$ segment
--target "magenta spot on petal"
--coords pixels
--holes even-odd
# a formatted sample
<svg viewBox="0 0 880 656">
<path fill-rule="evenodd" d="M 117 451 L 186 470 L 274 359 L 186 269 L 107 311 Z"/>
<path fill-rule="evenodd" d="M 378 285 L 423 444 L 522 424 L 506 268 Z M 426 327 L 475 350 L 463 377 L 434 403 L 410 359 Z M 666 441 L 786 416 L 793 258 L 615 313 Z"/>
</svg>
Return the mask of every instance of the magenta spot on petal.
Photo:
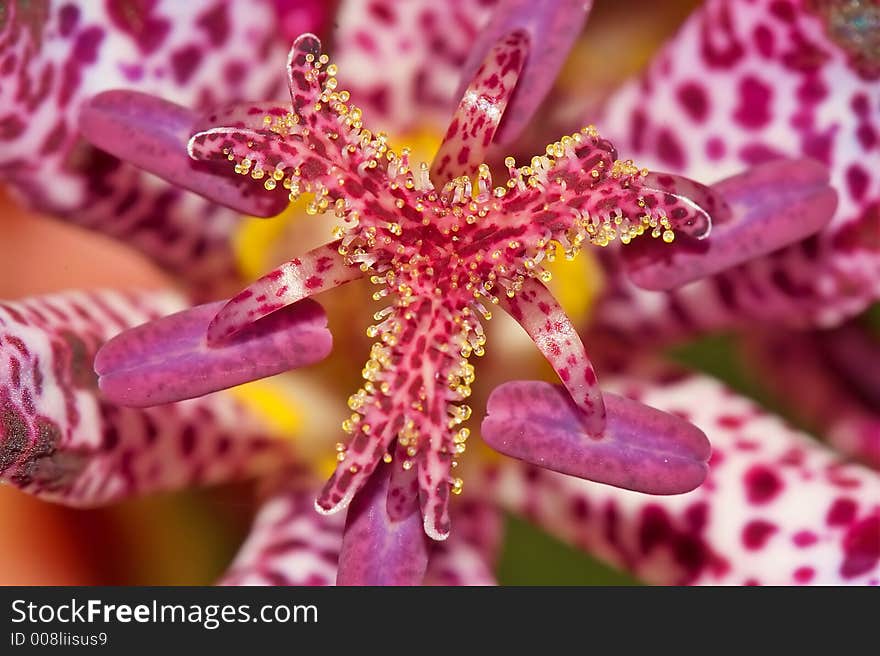
<svg viewBox="0 0 880 656">
<path fill-rule="evenodd" d="M 578 521 L 581 522 L 588 520 L 590 513 L 590 508 L 587 500 L 581 497 L 577 497 L 572 500 L 570 508 L 572 516 Z"/>
<path fill-rule="evenodd" d="M 742 541 L 745 547 L 750 550 L 757 550 L 762 548 L 774 533 L 778 531 L 778 527 L 773 523 L 763 520 L 752 520 L 743 528 L 742 535 Z"/>
<path fill-rule="evenodd" d="M 758 79 L 752 76 L 745 76 L 741 81 L 739 87 L 739 104 L 733 115 L 735 120 L 746 128 L 755 129 L 763 127 L 769 123 L 771 118 L 769 105 L 772 91 L 768 86 Z"/>
<path fill-rule="evenodd" d="M 173 73 L 175 80 L 178 84 L 184 84 L 189 80 L 201 61 L 202 57 L 202 52 L 196 45 L 189 45 L 176 50 L 171 57 L 171 64 Z"/>
<path fill-rule="evenodd" d="M 761 54 L 766 58 L 772 58 L 774 51 L 774 38 L 771 30 L 764 25 L 758 25 L 755 29 L 753 35 L 756 47 Z"/>
<path fill-rule="evenodd" d="M 813 532 L 809 530 L 802 530 L 794 534 L 792 538 L 793 543 L 800 548 L 810 547 L 818 541 L 818 536 Z"/>
<path fill-rule="evenodd" d="M 766 466 L 762 465 L 755 465 L 748 470 L 744 477 L 744 482 L 746 490 L 746 495 L 749 502 L 757 505 L 769 503 L 773 498 L 777 496 L 783 487 L 783 483 L 779 477 L 773 470 Z"/>
<path fill-rule="evenodd" d="M 706 154 L 710 159 L 715 160 L 723 158 L 726 152 L 726 148 L 722 139 L 718 137 L 712 137 L 707 140 L 705 148 Z"/>
<path fill-rule="evenodd" d="M 864 123 L 859 126 L 856 131 L 856 137 L 864 149 L 869 150 L 878 144 L 878 138 L 876 130 L 869 123 Z"/>
<path fill-rule="evenodd" d="M 67 4 L 62 6 L 59 12 L 59 32 L 62 37 L 67 37 L 71 35 L 77 24 L 80 16 L 80 11 L 78 7 L 72 4 Z"/>
<path fill-rule="evenodd" d="M 858 201 L 862 200 L 868 187 L 870 180 L 868 175 L 862 167 L 856 164 L 852 164 L 846 171 L 846 180 L 849 191 L 853 198 Z"/>
<path fill-rule="evenodd" d="M 855 524 L 848 530 L 843 543 L 845 557 L 840 569 L 841 575 L 845 578 L 850 578 L 867 573 L 877 566 L 880 556 L 880 514 L 876 514 Z"/>
<path fill-rule="evenodd" d="M 169 21 L 163 18 L 158 18 L 151 15 L 156 4 L 155 0 L 108 0 L 107 5 L 108 13 L 112 22 L 122 31 L 130 35 L 144 54 L 150 54 L 154 52 L 161 46 L 171 29 L 171 25 Z"/>
<path fill-rule="evenodd" d="M 831 526 L 844 526 L 849 524 L 854 520 L 857 510 L 857 505 L 855 501 L 849 498 L 843 497 L 837 499 L 833 502 L 826 515 L 826 523 Z"/>
<path fill-rule="evenodd" d="M 630 132 L 633 148 L 637 151 L 643 149 L 645 132 L 647 127 L 647 118 L 644 112 L 638 109 L 633 111 L 630 120 Z"/>
<path fill-rule="evenodd" d="M 742 427 L 745 422 L 745 418 L 740 416 L 732 415 L 722 415 L 717 418 L 717 422 L 720 427 L 734 430 Z"/>
<path fill-rule="evenodd" d="M 650 553 L 655 547 L 668 541 L 673 531 L 672 525 L 666 512 L 662 507 L 652 504 L 644 506 L 639 531 L 639 544 L 641 552 L 645 554 Z"/>
<path fill-rule="evenodd" d="M 774 0 L 774 2 L 770 3 L 770 12 L 777 18 L 786 23 L 790 23 L 794 21 L 795 17 L 795 10 L 791 3 L 787 0 Z"/>
<path fill-rule="evenodd" d="M 229 19 L 227 14 L 228 8 L 225 3 L 218 3 L 216 7 L 205 12 L 197 19 L 196 24 L 207 33 L 209 40 L 213 46 L 219 47 L 225 42 L 229 35 L 230 29 Z"/>
<path fill-rule="evenodd" d="M 814 568 L 808 566 L 804 566 L 799 568 L 794 571 L 793 576 L 794 580 L 799 583 L 805 584 L 810 582 L 814 578 L 815 574 Z"/>
<path fill-rule="evenodd" d="M 708 517 L 708 504 L 702 501 L 693 504 L 686 509 L 685 514 L 685 520 L 690 530 L 694 533 L 701 533 L 704 529 L 707 523 Z"/>
<path fill-rule="evenodd" d="M 672 167 L 679 169 L 685 167 L 685 160 L 684 153 L 678 141 L 671 131 L 664 128 L 659 131 L 657 139 L 657 154 L 665 163 Z"/>
<path fill-rule="evenodd" d="M 694 82 L 688 82 L 681 85 L 677 91 L 677 98 L 691 118 L 696 121 L 700 122 L 704 121 L 708 113 L 708 99 L 704 90 L 700 85 Z"/>
</svg>

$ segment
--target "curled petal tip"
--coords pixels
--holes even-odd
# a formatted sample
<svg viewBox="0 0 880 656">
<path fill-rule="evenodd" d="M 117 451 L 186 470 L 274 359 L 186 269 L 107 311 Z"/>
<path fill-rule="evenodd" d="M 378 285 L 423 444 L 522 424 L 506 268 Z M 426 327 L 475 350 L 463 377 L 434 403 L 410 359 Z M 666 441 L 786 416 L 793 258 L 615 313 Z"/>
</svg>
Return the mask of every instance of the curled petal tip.
<svg viewBox="0 0 880 656">
<path fill-rule="evenodd" d="M 682 419 L 617 395 L 606 393 L 607 427 L 599 438 L 590 437 L 583 429 L 580 412 L 563 388 L 539 381 L 515 381 L 500 386 L 491 395 L 482 428 L 483 439 L 493 448 L 504 454 L 565 474 L 640 492 L 660 495 L 679 494 L 693 490 L 703 482 L 707 474 L 711 446 L 702 431 Z"/>
<path fill-rule="evenodd" d="M 701 240 L 708 238 L 712 230 L 713 223 L 728 220 L 729 208 L 720 194 L 708 187 L 686 177 L 662 172 L 651 172 L 641 178 L 641 188 L 645 190 L 673 196 L 682 206 L 679 218 L 674 211 L 669 217 L 673 230 L 692 239 Z"/>
<path fill-rule="evenodd" d="M 79 116 L 78 126 L 82 134 L 94 145 L 111 154 L 174 184 L 238 211 L 259 216 L 271 216 L 280 212 L 286 204 L 283 198 L 264 192 L 257 187 L 206 164 L 195 162 L 188 156 L 188 141 L 199 116 L 188 109 L 148 94 L 126 90 L 111 90 L 97 94 L 84 103 Z"/>
<path fill-rule="evenodd" d="M 256 323 L 219 346 L 209 346 L 205 338 L 207 325 L 224 302 L 201 305 L 125 331 L 105 344 L 96 356 L 94 366 L 99 378 L 99 385 L 106 398 L 121 405 L 140 407 L 172 402 L 199 396 L 316 362 L 327 356 L 331 350 L 332 338 L 326 327 L 326 315 L 315 301 L 306 300 L 284 309 Z"/>
<path fill-rule="evenodd" d="M 480 33 L 463 68 L 460 88 L 456 97 L 461 97 L 488 53 L 504 36 L 516 30 L 524 31 L 532 45 L 521 74 L 516 82 L 517 90 L 510 103 L 495 136 L 495 141 L 501 145 L 509 144 L 517 138 L 551 88 L 557 73 L 567 57 L 569 51 L 587 19 L 593 4 L 591 0 L 549 0 L 542 2 L 527 0 L 505 0 L 499 2 L 489 23 Z"/>
<path fill-rule="evenodd" d="M 671 289 L 700 278 L 710 276 L 755 258 L 763 256 L 810 236 L 825 227 L 832 218 L 837 207 L 837 193 L 829 184 L 829 172 L 824 166 L 810 159 L 781 159 L 753 167 L 744 172 L 713 185 L 712 192 L 724 201 L 720 212 L 710 212 L 714 225 L 711 235 L 699 241 L 686 237 L 670 245 L 659 245 L 642 239 L 623 251 L 629 277 L 640 287 L 653 290 Z"/>
</svg>

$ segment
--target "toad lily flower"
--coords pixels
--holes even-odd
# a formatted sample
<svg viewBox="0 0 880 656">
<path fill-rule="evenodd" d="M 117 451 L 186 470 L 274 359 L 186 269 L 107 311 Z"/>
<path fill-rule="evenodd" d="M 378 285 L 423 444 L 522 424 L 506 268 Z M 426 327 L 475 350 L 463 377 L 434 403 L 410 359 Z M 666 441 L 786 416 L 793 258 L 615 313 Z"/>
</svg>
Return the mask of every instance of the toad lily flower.
<svg viewBox="0 0 880 656">
<path fill-rule="evenodd" d="M 502 2 L 490 17 L 491 2 L 456 0 L 448 18 L 429 3 L 342 2 L 339 46 L 347 63 L 362 58 L 353 93 L 340 90 L 336 70 L 310 34 L 296 40 L 287 68 L 293 104 L 225 105 L 238 97 L 274 97 L 271 65 L 229 87 L 210 75 L 171 91 L 153 77 L 154 65 L 173 56 L 178 40 L 168 40 L 137 80 L 87 75 L 63 117 L 93 144 L 121 159 L 115 174 L 99 173 L 100 190 L 135 204 L 100 204 L 101 194 L 73 195 L 75 208 L 44 207 L 113 230 L 205 289 L 228 274 L 225 207 L 266 216 L 303 193 L 311 213 L 335 216 L 334 241 L 287 262 L 229 301 L 184 310 L 182 301 L 161 295 L 76 294 L 7 304 L 0 315 L 0 478 L 42 497 L 73 504 L 102 503 L 137 493 L 284 469 L 224 583 L 491 583 L 500 534 L 500 507 L 522 514 L 561 537 L 655 583 L 876 581 L 876 476 L 815 447 L 793 454 L 807 439 L 758 411 L 705 378 L 682 384 L 683 375 L 642 375 L 640 349 L 624 353 L 633 370 L 611 366 L 610 347 L 597 364 L 620 376 L 603 392 L 573 324 L 544 285 L 557 243 L 572 258 L 582 246 L 621 243 L 633 280 L 657 289 L 714 274 L 811 236 L 826 225 L 838 202 L 822 165 L 801 159 L 768 162 L 707 188 L 679 176 L 640 170 L 590 128 L 559 140 L 523 167 L 510 160 L 500 185 L 493 183 L 491 147 L 509 144 L 536 107 L 590 8 L 588 2 Z M 322 490 L 287 446 L 266 440 L 267 429 L 224 396 L 205 393 L 316 361 L 330 350 L 322 312 L 309 297 L 364 276 L 373 281 L 385 302 L 368 334 L 377 338 L 344 426 L 352 438 L 338 447 L 336 472 Z M 486 322 L 497 304 L 517 320 L 551 364 L 563 386 L 516 380 L 494 390 L 480 431 L 487 444 L 515 458 L 486 464 L 463 458 L 474 369 L 468 358 L 484 353 Z M 362 124 L 366 113 L 400 126 L 404 111 L 443 114 L 464 66 L 462 98 L 433 166 L 419 165 Z M 19 191 L 35 190 L 41 166 L 91 190 L 90 167 L 68 177 L 64 157 L 85 147 L 72 128 L 60 161 L 22 146 L 9 170 Z M 49 51 L 77 59 L 80 32 L 97 23 L 115 45 L 95 60 L 127 51 L 114 28 L 121 20 L 81 10 L 68 33 L 62 11 Z M 406 25 L 427 34 L 406 56 L 421 58 L 406 86 L 387 84 L 380 61 L 391 54 Z M 129 33 L 147 38 L 170 5 L 144 3 L 125 15 Z M 240 36 L 270 15 L 261 8 L 235 22 L 220 48 L 224 81 Z M 201 34 L 202 5 L 175 3 L 174 34 Z M 187 243 L 197 241 L 209 216 L 212 240 L 204 249 L 165 248 L 176 240 L 158 239 L 171 221 Z M 30 44 L 18 6 L 0 17 L 22 45 Z M 470 466 L 477 486 L 451 505 L 448 493 L 461 491 L 460 471 Z M 100 387 L 82 365 L 109 336 L 150 319 L 109 341 L 94 360 Z M 25 121 L 26 144 L 37 143 L 51 121 Z M 709 450 L 704 431 L 719 442 L 707 483 L 686 495 L 706 477 Z M 818 502 L 795 516 L 800 490 Z M 779 575 L 778 557 L 796 565 Z M 267 44 L 260 53 L 272 60 L 278 49 Z M 207 253 L 223 266 L 201 266 Z M 657 333 L 632 331 L 644 343 Z M 125 161 L 164 178 L 157 181 Z"/>
<path fill-rule="evenodd" d="M 317 499 L 317 510 L 330 514 L 347 507 L 360 491 L 363 503 L 387 505 L 387 517 L 352 510 L 346 535 L 375 539 L 394 531 L 409 533 L 410 518 L 420 515 L 425 534 L 438 541 L 450 536 L 449 493 L 461 491 L 462 481 L 452 474 L 470 432 L 461 426 L 472 413 L 465 402 L 475 375 L 468 357 L 482 355 L 486 339 L 481 321 L 491 319 L 491 306 L 500 305 L 519 321 L 560 376 L 566 390 L 561 401 L 535 399 L 537 414 L 524 418 L 512 402 L 491 404 L 486 439 L 502 450 L 569 474 L 656 494 L 682 493 L 701 483 L 710 449 L 704 436 L 687 423 L 634 402 L 602 394 L 580 338 L 543 283 L 549 276 L 542 266 L 556 242 L 573 258 L 585 242 L 603 246 L 616 238 L 626 242 L 644 234 L 670 243 L 678 230 L 698 240 L 711 230 L 711 217 L 691 196 L 712 209 L 723 204 L 708 188 L 671 176 L 653 176 L 618 158 L 612 146 L 590 127 L 558 141 L 524 168 L 507 159 L 508 178 L 498 187 L 480 156 L 494 134 L 530 48 L 528 33 L 516 29 L 491 48 L 462 100 L 432 167 L 412 163 L 406 150 L 394 152 L 384 137 L 363 127 L 361 111 L 339 87 L 337 69 L 321 51 L 318 39 L 309 33 L 297 39 L 287 60 L 292 106 L 241 105 L 208 117 L 219 125 L 195 134 L 188 145 L 192 158 L 231 163 L 235 171 L 295 200 L 303 193 L 314 194 L 307 211 L 335 216 L 334 242 L 291 260 L 241 292 L 216 314 L 204 335 L 208 345 L 185 353 L 196 362 L 285 307 L 366 274 L 379 288 L 373 299 L 394 302 L 377 313 L 367 335 L 379 338 L 363 371 L 365 385 L 348 400 L 353 414 L 342 426 L 352 439 L 338 446 L 338 468 Z M 190 321 L 185 313 L 115 337 L 97 359 L 103 393 L 120 403 L 147 405 L 157 400 L 156 384 L 142 375 L 157 362 L 157 373 L 178 376 L 175 323 Z M 164 386 L 157 398 L 164 402 L 231 385 L 226 373 L 214 372 L 191 386 Z M 117 92 L 93 100 L 88 112 L 113 119 L 113 106 L 137 104 L 138 97 Z M 345 554 L 370 550 L 354 537 L 343 548 L 343 562 L 350 565 L 360 560 Z M 128 364 L 120 370 L 109 362 L 112 351 Z M 118 143 L 114 152 L 125 156 L 127 145 Z M 551 421 L 554 430 L 541 430 L 539 423 Z"/>
</svg>

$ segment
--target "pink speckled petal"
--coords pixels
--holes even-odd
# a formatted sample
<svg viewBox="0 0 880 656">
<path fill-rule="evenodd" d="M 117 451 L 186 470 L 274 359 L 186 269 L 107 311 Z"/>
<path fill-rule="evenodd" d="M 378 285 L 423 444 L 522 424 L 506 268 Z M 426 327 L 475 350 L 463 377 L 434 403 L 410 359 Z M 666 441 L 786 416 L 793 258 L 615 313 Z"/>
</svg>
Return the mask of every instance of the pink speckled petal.
<svg viewBox="0 0 880 656">
<path fill-rule="evenodd" d="M 151 94 L 200 112 L 242 98 L 283 97 L 283 74 L 279 67 L 265 66 L 266 61 L 282 61 L 289 42 L 281 43 L 276 30 L 277 23 L 269 3 L 189 2 L 3 3 L 3 66 L 0 72 L 0 103 L 3 127 L 0 131 L 0 169 L 6 189 L 22 203 L 52 217 L 108 236 L 140 251 L 182 281 L 205 300 L 229 295 L 228 283 L 238 277 L 230 237 L 240 219 L 239 214 L 173 186 L 86 143 L 77 127 L 81 108 L 90 99 L 108 89 L 124 89 Z M 260 56 L 242 57 L 242 52 L 260 51 Z"/>
<path fill-rule="evenodd" d="M 431 178 L 437 188 L 441 188 L 450 179 L 463 175 L 474 175 L 479 164 L 485 161 L 486 154 L 516 86 L 518 77 L 529 53 L 529 36 L 519 29 L 504 37 L 489 50 L 484 61 L 474 75 L 474 79 L 467 88 L 453 117 L 431 167 Z"/>
<path fill-rule="evenodd" d="M 600 437 L 592 437 L 584 431 L 579 410 L 562 388 L 538 381 L 515 381 L 494 389 L 487 406 L 487 415 L 482 424 L 482 435 L 487 444 L 504 454 L 565 474 L 650 494 L 679 494 L 695 489 L 705 480 L 711 448 L 704 434 L 691 424 L 674 416 L 613 394 L 604 393 L 608 416 L 606 429 Z"/>
<path fill-rule="evenodd" d="M 581 413 L 581 423 L 584 430 L 593 435 L 601 435 L 605 428 L 606 411 L 595 371 L 587 355 L 582 341 L 571 321 L 548 289 L 536 279 L 530 278 L 523 283 L 522 290 L 512 298 L 503 297 L 501 303 L 511 316 L 519 322 L 554 369 Z"/>
<path fill-rule="evenodd" d="M 667 585 L 880 585 L 880 476 L 872 470 L 849 463 L 809 437 L 708 377 L 674 373 L 666 366 L 657 378 L 640 371 L 633 378 L 605 381 L 606 387 L 617 383 L 640 400 L 670 412 L 683 412 L 710 437 L 714 449 L 706 482 L 688 495 L 651 497 L 561 475 L 508 459 L 492 465 L 481 482 L 503 508 L 525 516 L 556 537 L 587 551 L 650 584 Z"/>
<path fill-rule="evenodd" d="M 488 24 L 480 33 L 463 68 L 461 85 L 457 97 L 461 96 L 477 70 L 498 41 L 514 30 L 522 30 L 533 44 L 517 85 L 517 92 L 511 101 L 509 109 L 496 135 L 496 142 L 504 146 L 514 141 L 551 88 L 558 72 L 565 60 L 572 45 L 582 29 L 592 7 L 592 0 L 553 0 L 538 2 L 527 0 L 502 0 L 498 4 Z"/>
<path fill-rule="evenodd" d="M 814 234 L 826 226 L 833 216 L 837 206 L 837 193 L 828 185 L 828 169 L 817 162 L 807 159 L 777 160 L 753 167 L 743 173 L 715 184 L 712 189 L 723 198 L 727 207 L 720 212 L 712 212 L 714 228 L 711 235 L 699 242 L 684 238 L 665 248 L 658 248 L 659 244 L 645 240 L 637 241 L 623 252 L 629 277 L 642 288 L 656 290 L 670 289 L 770 253 Z"/>
<path fill-rule="evenodd" d="M 355 497 L 349 509 L 339 561 L 337 585 L 421 585 L 427 565 L 429 544 L 422 527 L 422 519 L 415 503 L 411 503 L 409 514 L 399 519 L 391 519 L 387 512 L 387 502 L 390 467 L 383 464 Z"/>
<path fill-rule="evenodd" d="M 344 523 L 344 515 L 323 516 L 314 512 L 313 505 L 314 491 L 311 487 L 293 484 L 288 480 L 271 494 L 262 504 L 247 537 L 230 567 L 217 584 L 229 586 L 323 586 L 335 584 Z"/>
<path fill-rule="evenodd" d="M 195 162 L 187 154 L 187 145 L 199 119 L 196 112 L 156 97 L 134 91 L 113 90 L 98 94 L 84 104 L 79 117 L 79 129 L 91 143 L 116 156 L 161 177 L 171 183 L 199 194 L 211 200 L 241 212 L 261 216 L 271 216 L 280 212 L 286 204 L 282 197 L 268 193 L 223 169 Z"/>
<path fill-rule="evenodd" d="M 334 55 L 340 67 L 350 78 L 348 88 L 376 129 L 398 134 L 428 126 L 445 127 L 482 57 L 477 60 L 466 80 L 462 78 L 462 68 L 497 4 L 496 0 L 446 0 L 441 3 L 430 0 L 372 0 L 368 2 L 344 2 L 340 4 L 334 34 Z M 497 34 L 496 40 L 511 32 L 512 28 Z M 495 43 L 487 43 L 483 55 Z"/>
<path fill-rule="evenodd" d="M 425 577 L 425 584 L 437 586 L 495 586 L 497 582 L 494 571 L 503 536 L 503 517 L 499 510 L 487 503 L 466 499 L 453 506 L 453 516 L 454 530 L 448 540 L 433 545 Z"/>
<path fill-rule="evenodd" d="M 338 255 L 338 241 L 315 249 L 280 266 L 253 283 L 222 306 L 208 326 L 207 335 L 209 344 L 215 344 L 236 334 L 255 322 L 289 305 L 316 294 L 360 278 L 364 273 L 357 267 L 349 265 Z"/>
<path fill-rule="evenodd" d="M 775 251 L 660 297 L 631 290 L 628 299 L 616 292 L 620 307 L 613 309 L 617 333 L 650 330 L 655 334 L 750 327 L 760 320 L 799 329 L 829 327 L 855 316 L 880 297 L 880 177 L 876 173 L 880 102 L 876 94 L 876 62 L 871 73 L 865 70 L 868 42 L 852 25 L 870 25 L 876 12 L 874 3 L 793 2 L 708 0 L 696 10 L 639 79 L 625 84 L 608 102 L 600 122 L 606 134 L 641 163 L 709 181 L 733 175 L 748 167 L 782 157 L 815 159 L 830 169 L 830 185 L 838 194 L 838 207 L 831 222 L 812 238 Z"/>
<path fill-rule="evenodd" d="M 91 364 L 96 350 L 105 339 L 123 329 L 183 307 L 183 299 L 169 294 L 128 294 L 105 291 L 89 293 L 73 292 L 0 303 L 0 480 L 38 497 L 74 506 L 92 506 L 111 503 L 133 495 L 232 480 L 266 472 L 291 462 L 290 442 L 274 441 L 268 428 L 225 395 L 147 409 L 122 408 L 106 401 L 99 392 Z"/>
<path fill-rule="evenodd" d="M 219 302 L 198 306 L 128 330 L 110 340 L 98 353 L 95 360 L 95 370 L 99 375 L 100 388 L 107 398 L 121 405 L 142 407 L 192 398 L 313 363 L 326 357 L 331 348 L 332 338 L 326 327 L 326 317 L 317 302 L 305 300 L 254 324 L 234 337 L 216 346 L 208 346 L 206 338 L 206 327 L 224 302 Z"/>
</svg>

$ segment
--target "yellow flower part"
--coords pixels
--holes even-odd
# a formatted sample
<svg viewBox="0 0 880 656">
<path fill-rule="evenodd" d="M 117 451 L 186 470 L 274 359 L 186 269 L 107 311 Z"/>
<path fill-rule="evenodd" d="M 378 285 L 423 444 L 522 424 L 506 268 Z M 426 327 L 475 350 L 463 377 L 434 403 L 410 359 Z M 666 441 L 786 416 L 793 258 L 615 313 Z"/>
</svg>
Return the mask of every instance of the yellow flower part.
<svg viewBox="0 0 880 656">
<path fill-rule="evenodd" d="M 290 439 L 301 433 L 303 425 L 303 410 L 298 403 L 287 394 L 283 386 L 271 378 L 243 384 L 229 390 L 238 400 L 250 410 L 265 420 L 269 427 L 278 434 Z"/>
<path fill-rule="evenodd" d="M 575 326 L 582 327 L 590 316 L 590 312 L 597 296 L 603 285 L 603 274 L 596 258 L 591 252 L 581 252 L 579 257 L 570 262 L 561 256 L 561 249 L 557 243 L 557 256 L 553 262 L 545 262 L 544 268 L 552 275 L 548 286 L 566 313 L 571 319 Z"/>
</svg>

